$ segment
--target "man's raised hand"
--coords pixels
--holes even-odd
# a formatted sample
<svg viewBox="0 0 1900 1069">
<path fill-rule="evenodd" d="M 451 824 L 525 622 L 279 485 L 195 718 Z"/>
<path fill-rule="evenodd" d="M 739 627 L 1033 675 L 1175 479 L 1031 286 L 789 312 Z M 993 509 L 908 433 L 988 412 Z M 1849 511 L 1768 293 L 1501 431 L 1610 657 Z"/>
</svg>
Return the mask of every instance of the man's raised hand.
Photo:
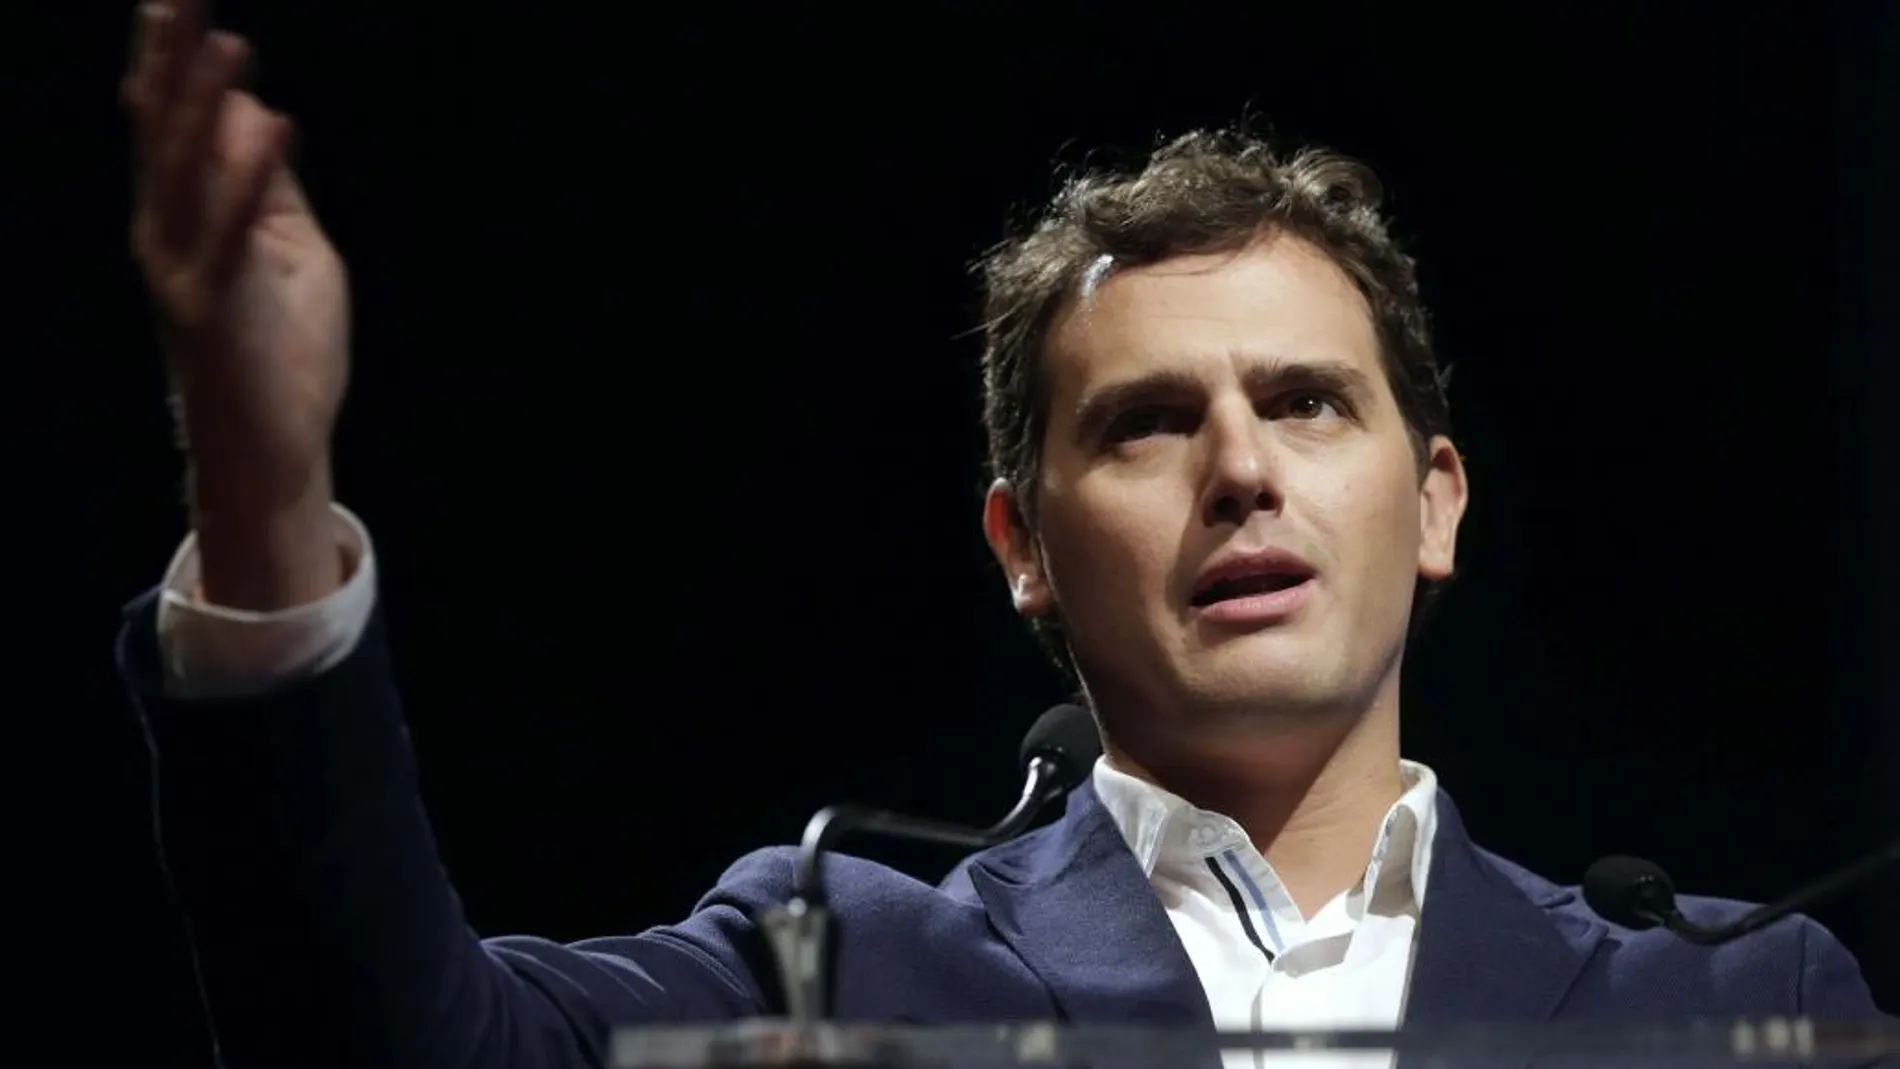
<svg viewBox="0 0 1900 1069">
<path fill-rule="evenodd" d="M 158 311 L 167 350 L 179 429 L 189 454 L 193 522 L 201 539 L 205 595 L 233 608 L 276 609 L 322 597 L 342 580 L 330 516 L 330 437 L 349 377 L 349 307 L 344 266 L 312 213 L 286 159 L 291 124 L 242 88 L 251 48 L 237 35 L 204 29 L 202 0 L 165 0 L 139 8 L 132 59 L 121 89 L 134 129 L 137 170 L 131 246 Z"/>
</svg>

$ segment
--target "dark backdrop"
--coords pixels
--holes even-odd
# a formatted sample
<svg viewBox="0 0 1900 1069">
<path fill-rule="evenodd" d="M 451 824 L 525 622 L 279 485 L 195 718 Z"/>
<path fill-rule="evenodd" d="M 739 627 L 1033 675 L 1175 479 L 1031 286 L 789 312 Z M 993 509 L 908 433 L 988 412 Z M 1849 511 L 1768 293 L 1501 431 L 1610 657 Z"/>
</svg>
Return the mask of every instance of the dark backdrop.
<svg viewBox="0 0 1900 1069">
<path fill-rule="evenodd" d="M 1555 878 L 1571 881 L 1606 851 L 1656 856 L 1688 891 L 1764 899 L 1893 833 L 1900 687 L 1891 666 L 1900 449 L 1892 420 L 1896 225 L 1893 127 L 1873 59 L 1897 52 L 1890 13 L 1790 5 L 1452 20 L 1339 7 L 1323 21 L 1276 5 L 1074 11 L 867 8 L 855 16 L 731 10 L 230 3 L 223 16 L 259 45 L 261 92 L 299 117 L 306 184 L 355 272 L 358 371 L 340 445 L 341 493 L 374 531 L 426 789 L 448 864 L 479 930 L 577 938 L 676 918 L 739 852 L 792 838 L 818 804 L 844 798 L 982 821 L 1013 796 L 1016 737 L 1061 690 L 1015 622 L 981 541 L 972 259 L 1051 188 L 1051 164 L 1136 158 L 1158 135 L 1255 113 L 1282 133 L 1362 154 L 1381 170 L 1423 268 L 1475 489 L 1459 581 L 1408 667 L 1408 751 L 1437 767 L 1482 842 Z M 59 937 L 33 974 L 89 1018 L 93 1053 L 203 1065 L 188 959 L 151 847 L 145 752 L 110 671 L 117 605 L 154 581 L 182 530 L 157 359 L 124 243 L 128 164 L 112 97 L 129 7 L 63 7 L 54 88 L 21 110 L 36 155 L 16 228 L 31 248 L 31 332 L 10 395 L 23 536 L 9 604 L 25 639 L 19 722 L 39 730 L 15 757 L 43 904 L 22 927 Z M 1900 1008 L 1900 931 L 1877 905 L 1900 890 L 1891 882 L 1819 912 L 1861 954 L 1888 1009 Z M 948 859 L 888 853 L 928 876 Z"/>
</svg>

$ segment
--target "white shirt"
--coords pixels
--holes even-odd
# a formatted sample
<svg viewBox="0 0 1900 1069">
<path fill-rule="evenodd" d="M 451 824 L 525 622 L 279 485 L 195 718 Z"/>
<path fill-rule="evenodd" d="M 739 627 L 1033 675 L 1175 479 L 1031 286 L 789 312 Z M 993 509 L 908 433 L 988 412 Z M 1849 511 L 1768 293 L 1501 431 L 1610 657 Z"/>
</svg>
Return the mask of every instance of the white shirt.
<svg viewBox="0 0 1900 1069">
<path fill-rule="evenodd" d="M 290 680 L 321 673 L 346 658 L 359 642 L 374 613 L 376 594 L 376 563 L 369 537 L 361 522 L 347 510 L 334 505 L 339 543 L 353 567 L 343 587 L 319 602 L 270 614 L 210 606 L 195 596 L 200 575 L 195 536 L 188 536 L 175 554 L 165 576 L 158 612 L 159 643 L 168 693 L 183 697 L 212 697 L 264 692 Z"/>
<path fill-rule="evenodd" d="M 1436 824 L 1437 777 L 1426 765 L 1401 762 L 1406 791 L 1385 816 L 1361 882 L 1303 918 L 1276 874 L 1237 823 L 1118 770 L 1104 757 L 1093 771 L 1097 793 L 1155 889 L 1206 992 L 1216 1026 L 1224 1030 L 1282 1030 L 1397 1027 L 1402 1020 Z M 1389 1055 L 1254 1056 L 1239 1051 L 1227 1057 L 1229 1069 L 1269 1065 L 1276 1069 L 1382 1069 L 1392 1063 Z"/>
<path fill-rule="evenodd" d="M 1361 883 L 1303 919 L 1267 862 L 1236 823 L 1126 774 L 1103 759 L 1092 776 L 1097 793 L 1157 892 L 1206 993 L 1216 1025 L 1222 1029 L 1391 1028 L 1401 1022 L 1436 823 L 1436 776 L 1423 764 L 1402 763 L 1406 792 L 1386 815 Z M 276 613 L 245 612 L 208 605 L 193 595 L 200 577 L 194 538 L 184 540 L 167 571 L 157 619 L 169 692 L 182 696 L 253 694 L 330 668 L 352 653 L 374 613 L 377 564 L 368 534 L 356 516 L 336 506 L 338 540 L 353 565 L 343 587 L 320 602 Z M 1389 1069 L 1390 1056 L 1278 1056 L 1262 1060 L 1243 1053 L 1229 1056 L 1228 1069 Z"/>
</svg>

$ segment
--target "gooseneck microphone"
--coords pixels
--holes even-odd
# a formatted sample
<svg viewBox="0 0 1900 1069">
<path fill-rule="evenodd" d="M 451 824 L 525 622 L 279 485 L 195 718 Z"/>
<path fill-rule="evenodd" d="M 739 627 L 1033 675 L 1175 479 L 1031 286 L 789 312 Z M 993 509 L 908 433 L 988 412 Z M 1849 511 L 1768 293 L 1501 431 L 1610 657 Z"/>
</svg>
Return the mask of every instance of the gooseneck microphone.
<svg viewBox="0 0 1900 1069">
<path fill-rule="evenodd" d="M 1007 841 L 1026 830 L 1043 809 L 1083 781 L 1103 749 L 1092 715 L 1080 705 L 1066 704 L 1049 709 L 1031 727 L 1018 750 L 1026 781 L 1018 801 L 1001 820 L 982 830 L 888 811 L 841 805 L 824 808 L 808 822 L 794 863 L 793 890 L 790 900 L 765 912 L 759 919 L 778 961 L 789 1016 L 795 1020 L 812 1022 L 828 1015 L 832 985 L 831 951 L 838 932 L 828 916 L 822 869 L 823 859 L 845 836 L 863 834 L 974 850 Z"/>
<path fill-rule="evenodd" d="M 1661 927 L 1698 946 L 1716 946 L 1743 937 L 1793 913 L 1800 912 L 1861 883 L 1888 866 L 1900 861 L 1900 839 L 1881 849 L 1796 890 L 1776 902 L 1756 908 L 1731 922 L 1714 926 L 1697 925 L 1685 918 L 1678 908 L 1674 883 L 1663 869 L 1652 861 L 1626 856 L 1605 857 L 1592 865 L 1583 878 L 1583 891 L 1587 906 L 1607 920 L 1637 930 Z"/>
<path fill-rule="evenodd" d="M 1019 760 L 1025 771 L 1024 788 L 1016 805 L 996 825 L 980 830 L 923 818 L 852 806 L 831 806 L 817 813 L 807 824 L 794 871 L 794 895 L 811 904 L 824 905 L 824 889 L 820 867 L 824 856 L 846 835 L 865 834 L 978 850 L 1007 840 L 1023 832 L 1049 803 L 1065 795 L 1087 775 L 1102 747 L 1092 716 L 1081 706 L 1066 703 L 1046 711 L 1033 725 L 1019 747 Z"/>
</svg>

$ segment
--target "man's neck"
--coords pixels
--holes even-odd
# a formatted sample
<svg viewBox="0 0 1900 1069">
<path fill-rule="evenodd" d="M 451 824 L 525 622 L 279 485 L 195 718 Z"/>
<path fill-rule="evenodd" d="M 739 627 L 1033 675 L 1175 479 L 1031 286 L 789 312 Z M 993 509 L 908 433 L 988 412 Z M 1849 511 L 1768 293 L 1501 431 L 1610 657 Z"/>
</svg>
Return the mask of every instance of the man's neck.
<svg viewBox="0 0 1900 1069">
<path fill-rule="evenodd" d="M 1383 820 L 1404 791 L 1399 755 L 1396 701 L 1375 703 L 1375 707 L 1344 721 L 1323 720 L 1208 740 L 1205 745 L 1144 746 L 1135 754 L 1110 742 L 1109 753 L 1118 768 L 1172 792 L 1200 808 L 1225 815 L 1239 824 L 1269 863 L 1303 915 L 1310 916 L 1331 899 L 1357 885 L 1362 879 Z"/>
</svg>

